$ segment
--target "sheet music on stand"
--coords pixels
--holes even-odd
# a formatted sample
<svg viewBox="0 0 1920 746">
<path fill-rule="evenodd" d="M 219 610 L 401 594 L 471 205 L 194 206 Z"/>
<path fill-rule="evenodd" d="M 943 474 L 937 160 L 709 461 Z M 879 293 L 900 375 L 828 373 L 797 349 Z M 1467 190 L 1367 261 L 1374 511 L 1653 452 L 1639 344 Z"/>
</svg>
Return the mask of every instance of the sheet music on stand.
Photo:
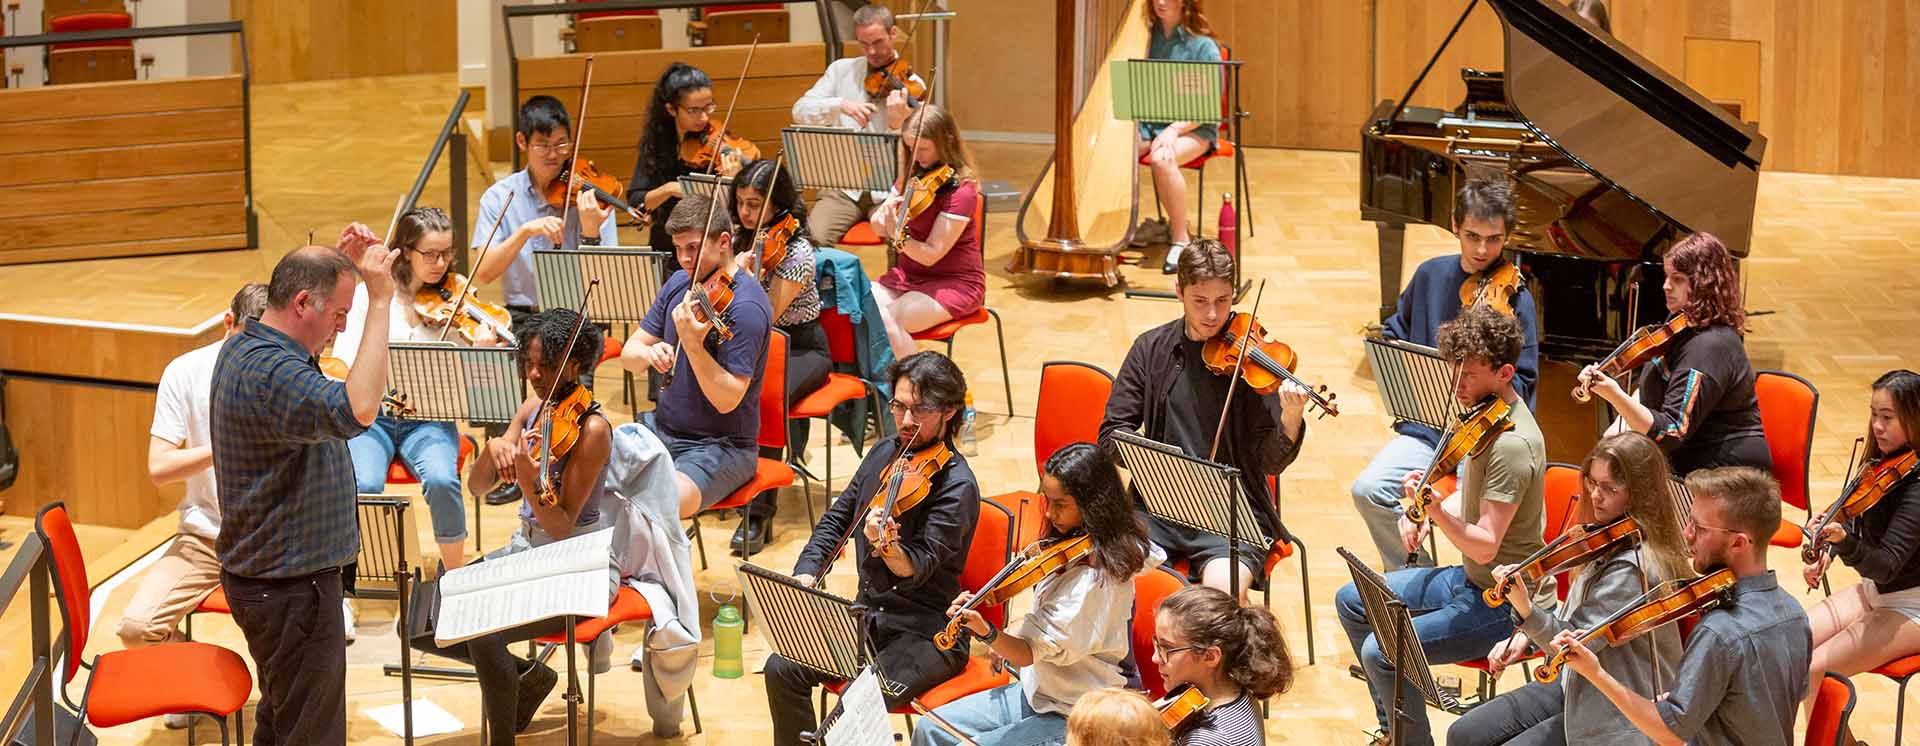
<svg viewBox="0 0 1920 746">
<path fill-rule="evenodd" d="M 797 187 L 803 189 L 827 188 L 885 192 L 891 188 L 898 177 L 897 134 L 835 128 L 794 126 L 781 129 L 782 143 Z"/>
<path fill-rule="evenodd" d="M 448 342 L 394 342 L 389 345 L 389 387 L 397 391 L 416 410 L 406 418 L 421 420 L 485 423 L 508 423 L 524 397 L 524 390 L 516 347 L 467 347 Z"/>
<path fill-rule="evenodd" d="M 1183 526 L 1208 532 L 1267 550 L 1271 549 L 1274 540 L 1266 536 L 1248 501 L 1248 496 L 1236 469 L 1187 455 L 1177 447 L 1151 440 L 1130 432 L 1120 431 L 1113 434 L 1120 462 L 1132 475 L 1132 483 L 1152 514 Z M 1228 513 L 1227 505 L 1232 505 L 1239 514 L 1237 518 Z"/>
<path fill-rule="evenodd" d="M 1110 62 L 1111 91 L 1115 119 L 1142 122 L 1168 122 L 1223 123 L 1226 118 L 1222 102 L 1230 86 L 1229 75 L 1236 75 L 1241 64 L 1239 60 L 1216 61 L 1189 61 L 1154 59 L 1129 59 Z"/>
<path fill-rule="evenodd" d="M 889 725 L 889 714 L 881 692 L 880 679 L 874 667 L 868 666 L 861 671 L 844 691 L 834 711 L 820 726 L 820 732 L 824 733 L 823 746 L 893 746 L 894 734 Z"/>
<path fill-rule="evenodd" d="M 1385 657 L 1402 662 L 1396 669 L 1398 676 L 1411 682 L 1425 699 L 1426 704 L 1448 712 L 1461 712 L 1461 702 L 1440 688 L 1433 678 L 1430 666 L 1413 625 L 1412 617 L 1405 603 L 1387 585 L 1385 578 L 1342 546 L 1336 550 L 1347 563 L 1356 588 L 1366 608 L 1368 622 Z M 1379 695 L 1393 698 L 1392 692 Z"/>
<path fill-rule="evenodd" d="M 801 584 L 790 576 L 747 562 L 738 569 L 750 613 L 760 620 L 759 629 L 775 653 L 807 668 L 837 679 L 851 681 L 867 666 L 868 657 L 860 646 L 861 637 L 852 613 L 852 601 Z M 882 690 L 889 693 L 901 691 L 900 685 L 882 679 Z"/>
<path fill-rule="evenodd" d="M 1362 341 L 1380 393 L 1396 423 L 1404 421 L 1422 424 L 1444 432 L 1465 410 L 1452 395 L 1454 367 L 1433 348 L 1399 340 L 1368 337 Z"/>
<path fill-rule="evenodd" d="M 602 323 L 637 323 L 643 320 L 660 290 L 663 265 L 675 262 L 671 253 L 651 250 L 645 247 L 603 246 L 595 248 L 534 250 L 535 273 L 542 306 L 546 308 L 578 308 L 590 279 L 599 278 L 603 283 L 590 300 L 586 314 L 591 321 Z"/>
<path fill-rule="evenodd" d="M 683 196 L 697 196 L 710 199 L 720 185 L 732 186 L 733 177 L 701 173 L 691 173 L 681 176 L 678 180 L 683 192 Z M 724 193 L 731 197 L 730 192 Z"/>
</svg>

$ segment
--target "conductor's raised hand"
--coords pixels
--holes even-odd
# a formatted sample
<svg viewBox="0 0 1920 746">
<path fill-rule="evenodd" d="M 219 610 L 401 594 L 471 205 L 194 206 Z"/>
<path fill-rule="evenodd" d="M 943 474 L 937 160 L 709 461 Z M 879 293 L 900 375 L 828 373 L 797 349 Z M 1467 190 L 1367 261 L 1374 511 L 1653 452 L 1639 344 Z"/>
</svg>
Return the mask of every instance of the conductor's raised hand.
<svg viewBox="0 0 1920 746">
<path fill-rule="evenodd" d="M 394 292 L 394 282 L 392 276 L 392 268 L 400 252 L 377 242 L 363 248 L 359 259 L 356 263 L 361 279 L 366 285 L 369 302 L 383 304 L 390 301 Z"/>
<path fill-rule="evenodd" d="M 367 248 L 381 242 L 380 238 L 374 235 L 368 227 L 362 223 L 354 222 L 344 228 L 336 242 L 335 248 L 344 254 L 357 265 L 360 263 Z"/>
</svg>

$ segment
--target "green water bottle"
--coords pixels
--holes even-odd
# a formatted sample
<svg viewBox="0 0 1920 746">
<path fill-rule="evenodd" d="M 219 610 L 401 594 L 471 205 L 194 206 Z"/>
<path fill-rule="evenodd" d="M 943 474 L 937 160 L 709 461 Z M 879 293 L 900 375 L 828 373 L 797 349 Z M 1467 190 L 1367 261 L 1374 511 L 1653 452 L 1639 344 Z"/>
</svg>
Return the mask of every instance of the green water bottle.
<svg viewBox="0 0 1920 746">
<path fill-rule="evenodd" d="M 713 675 L 718 678 L 733 679 L 743 677 L 742 639 L 744 623 L 738 609 L 730 604 L 723 604 L 718 610 L 713 622 L 715 651 L 713 666 Z"/>
</svg>

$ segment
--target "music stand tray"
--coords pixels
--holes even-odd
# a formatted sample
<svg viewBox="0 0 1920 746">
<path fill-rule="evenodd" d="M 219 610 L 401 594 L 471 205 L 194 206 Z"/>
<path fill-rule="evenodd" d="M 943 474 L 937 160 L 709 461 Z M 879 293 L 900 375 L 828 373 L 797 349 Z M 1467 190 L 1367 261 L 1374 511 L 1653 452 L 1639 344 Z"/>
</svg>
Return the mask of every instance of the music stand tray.
<svg viewBox="0 0 1920 746">
<path fill-rule="evenodd" d="M 1408 606 L 1388 586 L 1384 577 L 1342 546 L 1337 551 L 1347 564 L 1356 589 L 1367 611 L 1367 620 L 1382 651 L 1394 661 L 1396 686 L 1389 696 L 1388 712 L 1392 715 L 1389 728 L 1390 743 L 1400 744 L 1401 681 L 1409 681 L 1425 700 L 1425 705 L 1456 715 L 1463 714 L 1479 703 L 1468 705 L 1439 687 L 1433 676 L 1424 649 L 1419 641 Z"/>
<path fill-rule="evenodd" d="M 1381 396 L 1396 424 L 1403 422 L 1417 423 L 1444 432 L 1464 410 L 1452 393 L 1454 377 L 1452 364 L 1440 356 L 1435 348 L 1395 339 L 1366 337 L 1363 346 Z"/>
<path fill-rule="evenodd" d="M 599 323 L 638 323 L 644 319 L 660 290 L 663 266 L 677 270 L 672 253 L 641 247 L 604 246 L 595 248 L 535 250 L 533 254 L 536 279 L 543 308 L 576 308 L 585 297 L 585 288 L 596 277 L 603 283 L 587 304 L 586 317 Z"/>
<path fill-rule="evenodd" d="M 509 423 L 524 397 L 524 385 L 520 371 L 517 349 L 508 347 L 468 347 L 446 342 L 394 342 L 389 345 L 389 385 L 414 408 L 407 419 L 498 424 Z"/>
<path fill-rule="evenodd" d="M 781 138 L 796 186 L 801 189 L 835 189 L 884 192 L 891 189 L 898 177 L 899 162 L 898 147 L 899 135 L 837 128 L 794 126 L 781 129 Z"/>
</svg>

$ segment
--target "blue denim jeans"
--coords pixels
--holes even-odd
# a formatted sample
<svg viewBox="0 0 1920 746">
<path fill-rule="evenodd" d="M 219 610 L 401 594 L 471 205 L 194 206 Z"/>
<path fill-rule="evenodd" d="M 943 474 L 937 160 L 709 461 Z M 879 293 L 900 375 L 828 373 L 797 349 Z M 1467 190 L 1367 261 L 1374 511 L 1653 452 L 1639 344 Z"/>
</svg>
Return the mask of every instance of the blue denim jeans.
<svg viewBox="0 0 1920 746">
<path fill-rule="evenodd" d="M 1028 703 L 1020 682 L 1016 682 L 966 697 L 936 709 L 935 713 L 982 746 L 1031 746 L 1064 744 L 1066 736 L 1066 717 L 1058 714 L 1036 712 Z M 914 724 L 912 746 L 952 746 L 960 742 L 938 725 L 923 717 Z"/>
<path fill-rule="evenodd" d="M 467 536 L 458 470 L 459 437 L 452 423 L 401 419 L 381 415 L 366 431 L 348 441 L 360 494 L 376 494 L 384 492 L 389 465 L 397 452 L 420 482 L 431 516 L 433 531 L 437 542 L 446 544 L 464 541 Z"/>
<path fill-rule="evenodd" d="M 1368 528 L 1369 535 L 1381 555 L 1383 571 L 1390 572 L 1406 566 L 1407 554 L 1398 529 L 1398 520 L 1402 513 L 1403 481 L 1408 474 L 1426 468 L 1433 458 L 1434 448 L 1420 440 L 1406 435 L 1397 435 L 1375 455 L 1351 486 L 1351 494 L 1356 510 Z M 1434 561 L 1422 547 L 1416 565 L 1431 567 Z"/>
<path fill-rule="evenodd" d="M 1481 589 L 1469 581 L 1462 566 L 1439 568 L 1409 568 L 1385 574 L 1388 587 L 1404 601 L 1413 617 L 1414 628 L 1430 664 L 1454 663 L 1484 657 L 1494 644 L 1511 636 L 1515 629 L 1507 608 L 1489 608 L 1481 599 Z M 1350 583 L 1336 593 L 1336 611 L 1358 661 L 1366 673 L 1380 727 L 1387 728 L 1386 708 L 1391 702 L 1394 675 L 1391 650 L 1382 650 L 1368 623 L 1366 609 L 1354 585 Z M 1401 689 L 1403 743 L 1417 746 L 1433 743 L 1424 700 L 1410 682 Z"/>
</svg>

